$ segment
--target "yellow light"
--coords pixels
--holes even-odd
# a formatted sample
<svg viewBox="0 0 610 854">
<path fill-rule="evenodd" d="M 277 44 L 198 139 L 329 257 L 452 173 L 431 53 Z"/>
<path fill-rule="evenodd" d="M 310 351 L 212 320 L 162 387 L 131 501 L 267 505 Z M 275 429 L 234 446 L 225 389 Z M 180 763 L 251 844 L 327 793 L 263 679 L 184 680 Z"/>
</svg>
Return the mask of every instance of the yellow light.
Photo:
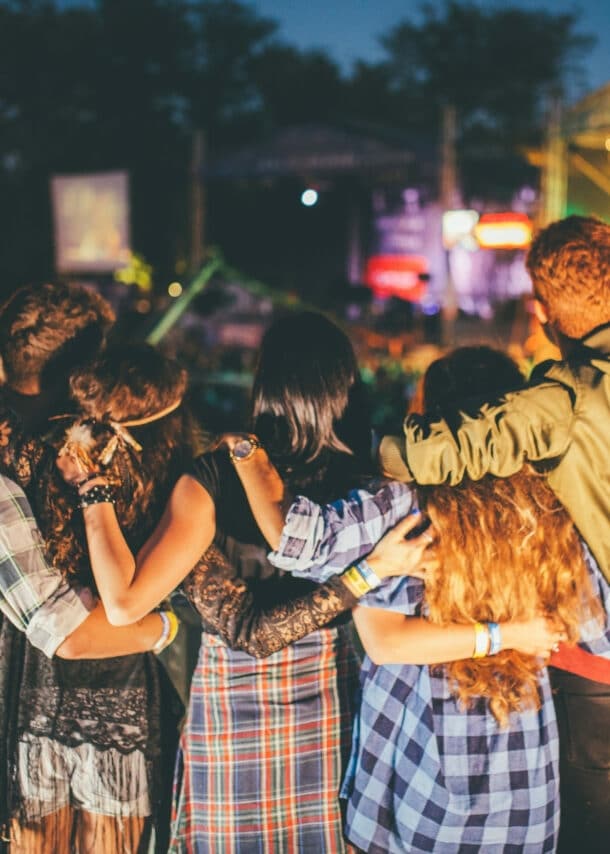
<svg viewBox="0 0 610 854">
<path fill-rule="evenodd" d="M 179 282 L 175 281 L 170 283 L 167 290 L 169 295 L 173 298 L 177 298 L 181 295 L 183 290 L 182 286 Z"/>
<path fill-rule="evenodd" d="M 610 152 L 610 137 L 607 137 L 605 141 L 605 147 L 608 152 Z"/>
<path fill-rule="evenodd" d="M 532 235 L 532 223 L 526 215 L 518 213 L 501 213 L 499 214 L 484 214 L 474 228 L 474 235 L 481 248 L 492 249 L 520 249 L 525 248 L 530 244 Z"/>
</svg>

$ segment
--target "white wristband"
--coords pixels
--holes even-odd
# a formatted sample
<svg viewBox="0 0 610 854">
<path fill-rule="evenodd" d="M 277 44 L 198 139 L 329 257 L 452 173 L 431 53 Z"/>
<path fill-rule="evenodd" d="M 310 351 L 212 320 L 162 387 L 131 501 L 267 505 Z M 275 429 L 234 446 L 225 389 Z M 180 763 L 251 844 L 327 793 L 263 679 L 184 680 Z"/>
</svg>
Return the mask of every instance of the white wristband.
<svg viewBox="0 0 610 854">
<path fill-rule="evenodd" d="M 165 646 L 169 637 L 171 626 L 170 621 L 165 611 L 157 611 L 162 621 L 163 626 L 161 634 L 151 651 L 156 654 L 162 650 Z"/>
</svg>

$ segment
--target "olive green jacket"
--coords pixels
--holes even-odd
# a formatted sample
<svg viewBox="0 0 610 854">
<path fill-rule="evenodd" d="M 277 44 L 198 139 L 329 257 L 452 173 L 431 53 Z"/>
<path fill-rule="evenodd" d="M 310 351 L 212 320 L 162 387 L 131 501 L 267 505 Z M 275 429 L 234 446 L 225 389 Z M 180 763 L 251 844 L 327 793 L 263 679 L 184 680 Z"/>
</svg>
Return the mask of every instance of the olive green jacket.
<svg viewBox="0 0 610 854">
<path fill-rule="evenodd" d="M 445 421 L 432 422 L 424 416 L 409 416 L 404 423 L 405 439 L 387 436 L 381 444 L 381 459 L 385 472 L 399 480 L 413 479 L 421 484 L 459 483 L 465 475 L 475 480 L 488 473 L 499 476 L 510 476 L 521 468 L 525 460 L 533 462 L 547 460 L 555 463 L 547 473 L 549 485 L 569 512 L 607 579 L 610 580 L 610 326 L 605 326 L 583 339 L 574 354 L 564 361 L 543 363 L 534 373 L 531 384 L 525 389 L 508 393 L 495 405 L 484 405 L 472 416 L 461 413 L 457 424 L 448 425 Z"/>
</svg>

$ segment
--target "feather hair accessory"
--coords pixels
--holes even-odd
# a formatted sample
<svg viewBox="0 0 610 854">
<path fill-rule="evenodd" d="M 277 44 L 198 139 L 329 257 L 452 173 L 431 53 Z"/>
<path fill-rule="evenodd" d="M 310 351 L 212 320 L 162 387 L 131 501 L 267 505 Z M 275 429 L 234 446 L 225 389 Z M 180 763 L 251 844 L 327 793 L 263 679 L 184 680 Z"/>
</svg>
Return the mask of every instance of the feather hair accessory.
<svg viewBox="0 0 610 854">
<path fill-rule="evenodd" d="M 98 463 L 106 467 L 111 461 L 120 443 L 128 445 L 138 453 L 142 452 L 142 447 L 128 430 L 127 426 L 139 426 L 151 423 L 162 418 L 175 411 L 181 405 L 182 397 L 163 409 L 146 417 L 120 422 L 112 420 L 105 420 L 101 422 L 110 427 L 114 433 L 99 454 Z M 66 438 L 64 444 L 60 450 L 58 455 L 68 454 L 72 456 L 83 471 L 91 470 L 95 465 L 90 454 L 95 446 L 95 441 L 92 434 L 90 424 L 77 420 L 66 432 Z"/>
<path fill-rule="evenodd" d="M 58 452 L 58 456 L 69 455 L 76 463 L 79 469 L 83 472 L 90 471 L 95 465 L 91 455 L 96 443 L 93 437 L 90 425 L 81 421 L 77 421 L 66 430 L 64 443 Z"/>
</svg>

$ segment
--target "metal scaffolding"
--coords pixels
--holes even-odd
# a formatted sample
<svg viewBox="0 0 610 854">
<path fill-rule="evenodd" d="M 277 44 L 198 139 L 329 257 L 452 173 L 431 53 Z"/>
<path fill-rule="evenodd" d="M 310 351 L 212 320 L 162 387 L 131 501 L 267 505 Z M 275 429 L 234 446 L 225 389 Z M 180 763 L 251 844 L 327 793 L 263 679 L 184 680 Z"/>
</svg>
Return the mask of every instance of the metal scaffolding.
<svg viewBox="0 0 610 854">
<path fill-rule="evenodd" d="M 546 147 L 542 163 L 542 185 L 543 203 L 541 216 L 543 225 L 566 215 L 568 211 L 568 186 L 570 173 L 583 175 L 598 189 L 610 197 L 610 82 L 585 97 L 564 112 L 558 102 L 553 105 L 550 116 Z M 608 156 L 600 161 L 599 152 L 607 152 Z"/>
</svg>

